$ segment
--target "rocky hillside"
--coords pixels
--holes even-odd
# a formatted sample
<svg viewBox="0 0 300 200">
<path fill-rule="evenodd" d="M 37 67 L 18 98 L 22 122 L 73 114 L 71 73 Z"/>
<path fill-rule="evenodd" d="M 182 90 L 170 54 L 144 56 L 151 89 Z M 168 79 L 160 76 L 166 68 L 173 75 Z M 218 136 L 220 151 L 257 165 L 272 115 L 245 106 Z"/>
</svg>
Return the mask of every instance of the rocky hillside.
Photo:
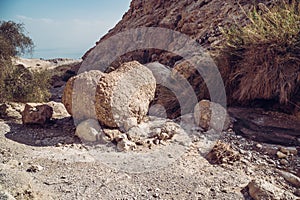
<svg viewBox="0 0 300 200">
<path fill-rule="evenodd" d="M 128 11 L 124 15 L 121 21 L 103 37 L 95 44 L 97 44 L 118 33 L 127 30 L 139 27 L 162 27 L 178 31 L 187 35 L 194 39 L 204 47 L 210 50 L 213 47 L 219 43 L 221 34 L 219 28 L 234 21 L 237 21 L 243 24 L 245 20 L 245 16 L 244 12 L 250 9 L 254 5 L 261 3 L 269 4 L 267 0 L 238 1 L 232 0 L 227 1 L 207 0 L 187 0 L 183 1 L 179 0 L 173 0 L 169 1 L 161 0 L 148 0 L 150 1 L 133 0 Z M 91 48 L 82 58 L 86 58 L 89 53 L 92 49 Z M 147 61 L 153 61 L 150 54 Z M 143 56 L 145 62 L 146 61 L 145 56 Z"/>
<path fill-rule="evenodd" d="M 231 23 L 236 22 L 242 25 L 247 23 L 247 18 L 245 14 L 252 8 L 260 3 L 270 5 L 272 1 L 263 0 L 243 1 L 237 1 L 231 0 L 227 1 L 207 0 L 187 0 L 183 1 L 179 0 L 166 1 L 162 0 L 157 1 L 151 0 L 147 1 L 133 0 L 128 11 L 124 15 L 122 19 L 118 24 L 96 43 L 96 46 L 89 50 L 83 57 L 83 67 L 89 66 L 98 62 L 104 60 L 103 57 L 108 52 L 114 52 L 117 48 L 121 47 L 126 49 L 127 45 L 135 42 L 138 38 L 129 40 L 122 38 L 118 39 L 113 46 L 109 46 L 110 50 L 105 50 L 101 56 L 99 51 L 95 47 L 108 41 L 119 33 L 141 27 L 162 27 L 177 31 L 186 35 L 199 44 L 210 53 L 217 65 L 223 79 L 227 95 L 227 101 L 230 105 L 245 104 L 233 98 L 232 92 L 239 93 L 237 86 L 231 82 L 229 77 L 233 75 L 232 66 L 223 59 L 218 56 L 218 47 L 223 44 L 223 40 L 220 27 L 225 27 Z M 116 69 L 121 63 L 136 60 L 143 64 L 154 62 L 158 62 L 176 70 L 187 79 L 197 95 L 198 100 L 210 98 L 210 94 L 203 79 L 193 67 L 180 56 L 172 52 L 150 48 L 145 48 L 126 52 L 121 56 L 117 57 L 106 72 Z M 176 97 L 160 85 L 157 90 L 157 95 L 156 102 L 166 107 L 169 117 L 177 117 L 180 110 Z M 271 107 L 276 110 L 293 111 L 296 105 L 279 105 L 275 94 L 275 99 L 266 99 L 261 102 L 261 100 L 257 101 L 255 96 L 246 105 L 256 105 L 259 107 Z M 170 46 L 174 47 L 178 46 L 177 41 L 171 41 Z M 257 94 L 258 98 L 265 94 Z M 161 99 L 158 94 L 165 97 Z M 295 103 L 298 97 L 295 97 Z"/>
</svg>

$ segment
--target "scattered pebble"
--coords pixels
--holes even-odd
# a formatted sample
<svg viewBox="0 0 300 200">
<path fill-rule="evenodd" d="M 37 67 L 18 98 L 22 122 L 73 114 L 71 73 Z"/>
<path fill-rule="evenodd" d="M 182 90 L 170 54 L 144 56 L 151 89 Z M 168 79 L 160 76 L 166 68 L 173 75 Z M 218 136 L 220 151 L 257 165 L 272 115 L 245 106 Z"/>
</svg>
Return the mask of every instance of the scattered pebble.
<svg viewBox="0 0 300 200">
<path fill-rule="evenodd" d="M 279 159 L 286 158 L 287 156 L 287 155 L 283 153 L 280 151 L 279 150 L 276 154 Z"/>
<path fill-rule="evenodd" d="M 30 172 L 38 172 L 43 170 L 44 168 L 42 166 L 38 165 L 32 165 L 25 171 Z"/>
<path fill-rule="evenodd" d="M 296 147 L 281 147 L 280 146 L 279 151 L 287 155 L 297 155 L 298 151 L 297 151 Z"/>
</svg>

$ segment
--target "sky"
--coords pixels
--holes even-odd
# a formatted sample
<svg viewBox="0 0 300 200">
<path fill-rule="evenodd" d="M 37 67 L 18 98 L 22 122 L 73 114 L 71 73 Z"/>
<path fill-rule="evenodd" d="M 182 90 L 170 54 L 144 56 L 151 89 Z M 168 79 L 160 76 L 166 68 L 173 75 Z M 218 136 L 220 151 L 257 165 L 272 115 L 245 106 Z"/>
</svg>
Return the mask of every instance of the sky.
<svg viewBox="0 0 300 200">
<path fill-rule="evenodd" d="M 72 58 L 76 59 L 81 58 L 86 51 L 95 45 L 96 40 L 97 41 L 120 21 L 123 15 L 129 8 L 130 0 L 0 0 L 0 20 L 6 21 L 11 20 L 18 23 L 23 23 L 27 34 L 33 41 L 35 46 L 33 55 L 25 55 L 22 57 L 35 58 L 42 58 L 46 59 L 57 58 Z"/>
</svg>

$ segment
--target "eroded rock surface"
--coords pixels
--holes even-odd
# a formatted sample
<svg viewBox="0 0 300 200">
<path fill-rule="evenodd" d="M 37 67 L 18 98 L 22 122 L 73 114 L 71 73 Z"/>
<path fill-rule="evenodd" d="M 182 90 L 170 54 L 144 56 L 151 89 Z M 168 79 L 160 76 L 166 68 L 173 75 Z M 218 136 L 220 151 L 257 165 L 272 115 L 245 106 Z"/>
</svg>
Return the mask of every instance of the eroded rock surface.
<svg viewBox="0 0 300 200">
<path fill-rule="evenodd" d="M 127 119 L 132 121 L 134 117 L 139 124 L 145 116 L 147 114 L 150 102 L 154 97 L 156 82 L 152 73 L 149 69 L 137 62 L 130 62 L 124 64 L 117 70 L 105 75 L 101 78 L 97 87 L 95 108 L 97 117 L 100 122 L 109 127 L 116 128 L 118 127 L 123 128 Z M 126 129 L 127 127 L 128 123 L 126 123 Z"/>
<path fill-rule="evenodd" d="M 68 112 L 73 116 L 75 120 L 79 122 L 83 120 L 96 118 L 95 107 L 95 96 L 96 88 L 100 78 L 104 75 L 101 71 L 93 70 L 91 71 L 85 72 L 71 78 L 70 78 L 65 87 L 63 94 L 62 101 L 66 108 Z"/>
</svg>

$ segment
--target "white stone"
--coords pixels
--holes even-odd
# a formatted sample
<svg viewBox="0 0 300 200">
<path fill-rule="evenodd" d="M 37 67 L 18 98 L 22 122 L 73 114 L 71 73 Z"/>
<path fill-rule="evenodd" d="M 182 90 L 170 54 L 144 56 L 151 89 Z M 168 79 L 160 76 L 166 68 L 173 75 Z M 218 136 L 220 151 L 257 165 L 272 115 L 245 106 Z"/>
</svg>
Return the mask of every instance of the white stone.
<svg viewBox="0 0 300 200">
<path fill-rule="evenodd" d="M 287 155 L 283 153 L 280 151 L 279 150 L 276 154 L 279 159 L 286 158 L 287 156 Z"/>
<path fill-rule="evenodd" d="M 101 137 L 102 133 L 102 129 L 98 121 L 94 119 L 89 119 L 82 122 L 77 126 L 75 134 L 76 135 L 80 138 L 85 141 L 91 142 L 95 142 L 96 141 Z"/>
</svg>

